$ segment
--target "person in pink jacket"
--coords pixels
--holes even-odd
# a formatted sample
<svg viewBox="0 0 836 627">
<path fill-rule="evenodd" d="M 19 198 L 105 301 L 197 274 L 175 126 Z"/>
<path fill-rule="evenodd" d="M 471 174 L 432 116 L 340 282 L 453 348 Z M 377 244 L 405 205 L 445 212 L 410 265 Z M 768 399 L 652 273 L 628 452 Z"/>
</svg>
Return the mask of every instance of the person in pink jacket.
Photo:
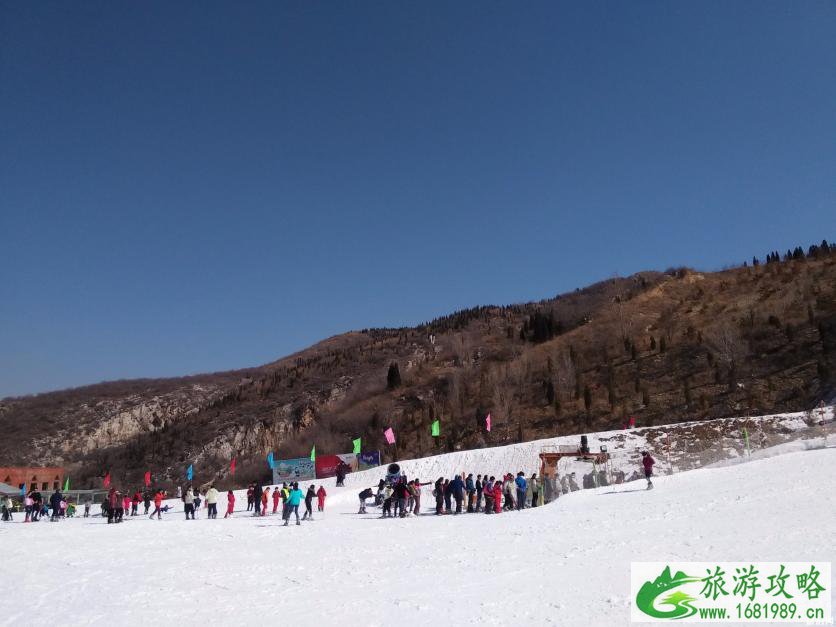
<svg viewBox="0 0 836 627">
<path fill-rule="evenodd" d="M 502 513 L 502 485 L 501 481 L 496 481 L 494 484 L 494 509 L 495 513 Z"/>
<path fill-rule="evenodd" d="M 233 491 L 229 489 L 227 499 L 228 497 L 228 504 L 227 511 L 225 514 L 224 518 L 231 517 L 233 513 L 235 501 L 235 497 Z"/>
<path fill-rule="evenodd" d="M 326 493 L 324 486 L 320 486 L 316 493 L 318 501 L 318 511 L 323 513 L 324 508 Z"/>
</svg>

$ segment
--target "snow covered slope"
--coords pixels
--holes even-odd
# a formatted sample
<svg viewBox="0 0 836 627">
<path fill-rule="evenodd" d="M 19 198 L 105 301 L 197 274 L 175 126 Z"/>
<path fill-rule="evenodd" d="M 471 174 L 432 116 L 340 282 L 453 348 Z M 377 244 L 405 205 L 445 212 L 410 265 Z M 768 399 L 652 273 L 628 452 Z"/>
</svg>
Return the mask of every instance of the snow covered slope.
<svg viewBox="0 0 836 627">
<path fill-rule="evenodd" d="M 331 488 L 326 512 L 311 523 L 281 528 L 278 516 L 186 521 L 179 512 L 158 521 L 139 518 L 112 526 L 97 518 L 34 524 L 0 524 L 0 544 L 4 552 L 7 590 L 16 596 L 0 617 L 2 624 L 34 624 L 60 611 L 62 624 L 242 624 L 259 622 L 300 625 L 425 625 L 429 623 L 509 625 L 623 625 L 629 622 L 629 567 L 632 560 L 836 560 L 836 448 L 791 453 L 742 464 L 657 477 L 654 491 L 645 491 L 640 482 L 577 492 L 545 507 L 498 515 L 426 516 L 403 519 L 379 519 L 374 509 L 367 515 L 356 515 L 356 488 L 375 479 L 379 470 L 351 476 L 349 488 Z M 407 471 L 428 478 L 460 468 L 476 471 L 532 470 L 516 446 L 406 462 Z"/>
</svg>

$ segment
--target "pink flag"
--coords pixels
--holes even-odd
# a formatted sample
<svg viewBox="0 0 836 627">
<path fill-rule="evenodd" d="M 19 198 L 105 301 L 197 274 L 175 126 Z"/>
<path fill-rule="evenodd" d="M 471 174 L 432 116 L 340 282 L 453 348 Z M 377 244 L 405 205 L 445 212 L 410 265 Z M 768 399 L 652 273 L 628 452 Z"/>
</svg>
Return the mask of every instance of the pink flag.
<svg viewBox="0 0 836 627">
<path fill-rule="evenodd" d="M 391 445 L 395 443 L 395 436 L 393 431 L 391 427 L 384 432 L 384 433 L 387 443 Z"/>
<path fill-rule="evenodd" d="M 486 417 L 486 429 L 489 433 L 491 430 L 491 417 L 490 412 Z"/>
</svg>

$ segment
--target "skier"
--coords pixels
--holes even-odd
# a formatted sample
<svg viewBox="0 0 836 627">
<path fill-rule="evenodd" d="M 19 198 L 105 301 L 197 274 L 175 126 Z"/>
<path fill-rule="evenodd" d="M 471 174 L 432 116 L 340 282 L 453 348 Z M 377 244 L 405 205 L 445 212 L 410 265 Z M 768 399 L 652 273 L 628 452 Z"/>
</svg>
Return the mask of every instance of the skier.
<svg viewBox="0 0 836 627">
<path fill-rule="evenodd" d="M 443 512 L 443 505 L 444 491 L 443 478 L 439 477 L 434 486 L 433 495 L 435 496 L 436 504 L 436 515 L 441 515 Z"/>
<path fill-rule="evenodd" d="M 142 496 L 140 492 L 136 491 L 133 496 L 131 502 L 131 516 L 136 516 L 138 513 L 138 509 L 139 505 L 142 501 Z"/>
<path fill-rule="evenodd" d="M 194 492 L 194 513 L 196 514 L 199 510 L 202 501 L 201 501 L 199 489 L 195 489 Z"/>
<path fill-rule="evenodd" d="M 55 521 L 59 520 L 60 516 L 61 506 L 61 502 L 63 498 L 59 489 L 56 488 L 55 492 L 51 495 L 50 500 L 50 505 L 52 509 L 51 521 Z"/>
<path fill-rule="evenodd" d="M 517 473 L 515 481 L 517 492 L 517 497 L 516 510 L 522 510 L 525 506 L 527 482 L 522 471 Z"/>
<path fill-rule="evenodd" d="M 190 484 L 186 490 L 182 497 L 184 504 L 184 509 L 186 520 L 192 519 L 193 521 L 195 518 L 195 510 L 194 503 L 195 497 L 194 492 Z"/>
<path fill-rule="evenodd" d="M 362 514 L 366 513 L 365 503 L 366 499 L 372 497 L 374 492 L 372 488 L 367 488 L 362 491 L 359 494 L 360 507 L 358 513 Z"/>
<path fill-rule="evenodd" d="M 281 495 L 280 490 L 277 485 L 273 490 L 272 495 L 273 505 L 272 514 L 278 513 L 277 512 Z"/>
<path fill-rule="evenodd" d="M 143 495 L 144 515 L 148 515 L 149 510 L 151 501 L 151 495 L 147 488 Z"/>
<path fill-rule="evenodd" d="M 318 499 L 318 512 L 324 512 L 324 508 L 326 493 L 324 486 L 320 486 L 316 494 Z"/>
<path fill-rule="evenodd" d="M 123 513 L 126 512 L 130 515 L 132 504 L 132 500 L 128 493 L 124 494 L 122 499 Z"/>
<path fill-rule="evenodd" d="M 464 497 L 464 492 L 465 484 L 461 477 L 457 475 L 450 483 L 450 489 L 451 495 L 455 501 L 456 505 L 455 515 L 462 513 L 462 505 Z"/>
<path fill-rule="evenodd" d="M 499 481 L 494 481 L 493 485 L 494 495 L 493 493 L 494 505 L 494 513 L 502 513 L 502 483 Z"/>
<path fill-rule="evenodd" d="M 490 514 L 493 512 L 494 484 L 494 476 L 489 478 L 486 474 L 483 486 L 483 491 L 485 502 L 484 510 L 485 514 Z"/>
<path fill-rule="evenodd" d="M 298 513 L 298 508 L 303 497 L 303 493 L 298 487 L 298 482 L 293 482 L 293 488 L 290 492 L 287 503 L 288 505 L 285 518 L 284 526 L 288 526 L 291 513 L 295 514 L 297 525 L 301 525 Z M 265 502 L 265 508 L 266 506 L 266 500 Z"/>
<path fill-rule="evenodd" d="M 85 518 L 89 517 L 90 513 L 91 506 L 91 502 L 89 499 L 85 501 L 84 506 L 84 513 L 83 517 Z"/>
<path fill-rule="evenodd" d="M 531 507 L 536 507 L 539 502 L 539 496 L 540 488 L 536 473 L 533 473 L 529 481 L 529 485 L 531 492 L 532 496 L 531 503 Z"/>
<path fill-rule="evenodd" d="M 647 490 L 653 489 L 653 485 L 651 480 L 653 465 L 655 464 L 655 460 L 652 457 L 647 451 L 642 451 L 642 464 L 644 469 L 644 473 L 647 480 Z"/>
<path fill-rule="evenodd" d="M 261 511 L 260 516 L 266 516 L 268 502 L 269 486 L 261 492 Z"/>
<path fill-rule="evenodd" d="M 395 509 L 395 516 L 403 518 L 406 516 L 407 502 L 407 497 L 409 493 L 405 477 L 401 478 L 394 488 L 394 497 L 396 506 Z"/>
<path fill-rule="evenodd" d="M 253 488 L 253 509 L 254 511 L 253 516 L 258 516 L 260 510 L 261 504 L 262 488 L 259 482 Z"/>
<path fill-rule="evenodd" d="M 253 509 L 254 497 L 254 484 L 249 484 L 247 491 L 247 511 L 251 511 Z"/>
<path fill-rule="evenodd" d="M 161 507 L 163 498 L 163 494 L 161 490 L 158 490 L 155 494 L 153 501 L 154 501 L 155 510 L 152 513 L 149 518 L 152 519 L 156 513 L 158 521 L 161 518 Z"/>
<path fill-rule="evenodd" d="M 217 508 L 218 490 L 211 484 L 209 488 L 206 492 L 205 495 L 207 507 L 207 517 L 211 519 L 217 519 Z"/>
<path fill-rule="evenodd" d="M 476 489 L 472 473 L 467 475 L 465 482 L 465 486 L 467 497 L 467 513 L 474 513 L 475 499 Z"/>
<path fill-rule="evenodd" d="M 229 490 L 227 495 L 228 503 L 227 509 L 224 518 L 232 517 L 233 513 L 235 501 L 235 497 L 233 491 Z"/>
<path fill-rule="evenodd" d="M 304 497 L 305 503 L 305 512 L 303 516 L 302 520 L 307 520 L 305 519 L 313 520 L 312 511 L 312 503 L 313 499 L 316 495 L 315 489 L 313 485 L 310 485 L 307 490 Z"/>
<path fill-rule="evenodd" d="M 482 475 L 478 474 L 475 482 L 476 498 L 474 512 L 479 513 L 481 510 L 481 506 L 483 491 L 483 486 Z"/>
</svg>

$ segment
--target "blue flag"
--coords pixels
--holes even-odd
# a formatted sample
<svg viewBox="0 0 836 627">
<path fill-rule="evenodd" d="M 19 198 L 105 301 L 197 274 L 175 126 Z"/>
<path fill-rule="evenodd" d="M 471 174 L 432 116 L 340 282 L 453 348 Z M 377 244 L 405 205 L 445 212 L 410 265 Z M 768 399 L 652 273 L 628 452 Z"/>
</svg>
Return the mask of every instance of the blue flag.
<svg viewBox="0 0 836 627">
<path fill-rule="evenodd" d="M 192 467 L 191 463 L 187 469 L 187 478 L 190 482 L 192 480 L 193 476 L 193 465 Z"/>
<path fill-rule="evenodd" d="M 267 457 L 267 461 L 268 465 L 271 470 L 274 469 L 274 459 L 273 452 L 269 452 Z"/>
</svg>

